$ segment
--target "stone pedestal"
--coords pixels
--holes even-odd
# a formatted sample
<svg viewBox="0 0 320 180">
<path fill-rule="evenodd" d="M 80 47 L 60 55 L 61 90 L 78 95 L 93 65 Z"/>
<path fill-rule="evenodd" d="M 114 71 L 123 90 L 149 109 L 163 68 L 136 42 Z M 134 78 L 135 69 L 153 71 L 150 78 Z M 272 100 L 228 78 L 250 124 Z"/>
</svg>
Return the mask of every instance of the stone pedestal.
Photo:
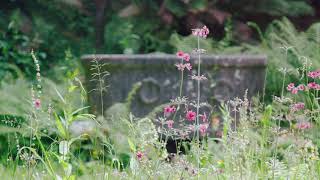
<svg viewBox="0 0 320 180">
<path fill-rule="evenodd" d="M 134 97 L 131 107 L 132 113 L 138 117 L 142 117 L 161 104 L 168 103 L 171 99 L 179 96 L 179 85 L 180 73 L 174 65 L 180 61 L 175 55 L 169 55 L 147 54 L 145 55 L 86 55 L 82 56 L 82 62 L 85 68 L 87 80 L 86 85 L 89 91 L 92 89 L 97 88 L 98 84 L 90 80 L 91 74 L 93 73 L 90 69 L 90 61 L 95 58 L 102 63 L 107 63 L 104 67 L 111 75 L 106 77 L 106 81 L 109 86 L 104 97 L 104 108 L 106 109 L 116 102 L 123 102 L 127 98 L 128 94 L 136 83 L 140 82 L 141 86 Z M 212 105 L 217 105 L 220 101 L 227 100 L 236 97 L 242 97 L 247 89 L 249 98 L 263 90 L 265 75 L 265 71 L 267 63 L 266 56 L 254 55 L 202 55 L 201 72 L 209 79 L 201 82 L 201 101 L 206 102 Z M 185 71 L 183 91 L 185 96 L 195 100 L 197 88 L 196 81 L 192 80 L 190 76 L 196 73 L 197 65 L 197 61 L 195 57 L 191 57 L 191 63 L 193 66 L 193 72 Z M 99 93 L 95 91 L 89 94 L 89 100 L 93 111 L 99 112 L 100 108 L 100 100 Z"/>
</svg>

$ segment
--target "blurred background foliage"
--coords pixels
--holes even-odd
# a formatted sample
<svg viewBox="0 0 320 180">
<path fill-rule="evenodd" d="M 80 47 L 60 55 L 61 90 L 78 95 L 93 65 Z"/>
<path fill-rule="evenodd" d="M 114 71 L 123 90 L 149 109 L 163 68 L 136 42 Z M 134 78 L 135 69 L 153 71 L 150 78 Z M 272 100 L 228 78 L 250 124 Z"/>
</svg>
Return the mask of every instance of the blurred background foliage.
<svg viewBox="0 0 320 180">
<path fill-rule="evenodd" d="M 278 81 L 280 75 L 276 68 L 280 63 L 282 67 L 295 68 L 301 66 L 301 55 L 309 58 L 317 68 L 318 67 L 319 45 L 319 26 L 316 22 L 320 15 L 320 4 L 318 0 L 240 0 L 236 1 L 228 0 L 102 0 L 56 0 L 52 1 L 38 0 L 31 1 L 19 0 L 1 0 L 0 5 L 0 79 L 6 81 L 19 78 L 31 79 L 34 75 L 33 62 L 29 54 L 33 48 L 40 60 L 43 75 L 57 82 L 64 82 L 69 68 L 78 68 L 79 57 L 83 54 L 94 53 L 124 53 L 128 54 L 161 52 L 162 53 L 173 53 L 178 49 L 189 51 L 193 45 L 194 39 L 189 36 L 192 28 L 207 25 L 211 31 L 209 39 L 203 43 L 203 47 L 213 54 L 267 54 L 270 62 L 267 89 L 267 94 L 278 94 L 282 83 Z M 286 58 L 280 47 L 290 47 L 289 54 Z M 291 75 L 290 79 L 295 80 L 295 76 Z"/>
</svg>

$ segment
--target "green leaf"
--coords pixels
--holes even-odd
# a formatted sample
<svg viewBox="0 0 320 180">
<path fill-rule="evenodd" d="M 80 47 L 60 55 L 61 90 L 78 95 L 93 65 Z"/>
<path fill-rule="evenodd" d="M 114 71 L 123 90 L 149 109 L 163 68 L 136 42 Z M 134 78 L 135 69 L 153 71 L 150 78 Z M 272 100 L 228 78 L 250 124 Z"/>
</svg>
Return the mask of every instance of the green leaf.
<svg viewBox="0 0 320 180">
<path fill-rule="evenodd" d="M 272 114 L 272 107 L 273 106 L 269 105 L 265 108 L 264 114 L 263 112 L 262 122 L 264 127 L 266 127 L 270 125 L 270 121 Z"/>
<path fill-rule="evenodd" d="M 68 180 L 76 180 L 76 176 L 74 175 L 72 175 L 68 177 Z"/>
<path fill-rule="evenodd" d="M 166 0 L 166 2 L 165 3 L 167 8 L 173 13 L 177 16 L 180 17 L 184 16 L 186 13 L 187 9 L 184 3 L 180 1 L 174 0 Z"/>
<path fill-rule="evenodd" d="M 192 9 L 202 10 L 206 9 L 207 5 L 207 0 L 192 0 L 190 5 Z"/>
<path fill-rule="evenodd" d="M 74 115 L 81 111 L 90 107 L 91 106 L 86 106 L 81 108 L 80 108 L 74 111 L 73 111 L 71 115 Z"/>
<path fill-rule="evenodd" d="M 55 90 L 59 97 L 62 101 L 65 105 L 66 103 L 66 102 L 62 95 L 60 93 L 56 88 L 55 86 Z"/>
<path fill-rule="evenodd" d="M 61 121 L 59 117 L 56 113 L 54 113 L 55 117 L 56 128 L 57 128 L 61 136 L 65 139 L 67 137 L 67 133 L 64 126 Z"/>
<path fill-rule="evenodd" d="M 130 149 L 134 152 L 136 152 L 136 147 L 133 142 L 132 142 L 130 138 L 128 138 L 128 143 L 130 147 Z"/>
<path fill-rule="evenodd" d="M 70 93 L 74 91 L 78 86 L 72 85 L 68 88 L 68 92 Z"/>
</svg>

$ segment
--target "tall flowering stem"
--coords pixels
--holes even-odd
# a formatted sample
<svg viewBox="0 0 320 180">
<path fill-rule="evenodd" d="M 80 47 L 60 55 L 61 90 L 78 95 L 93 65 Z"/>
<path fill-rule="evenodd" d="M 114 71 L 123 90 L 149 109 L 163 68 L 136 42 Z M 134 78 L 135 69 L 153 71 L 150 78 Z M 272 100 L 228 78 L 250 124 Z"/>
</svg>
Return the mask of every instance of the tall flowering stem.
<svg viewBox="0 0 320 180">
<path fill-rule="evenodd" d="M 101 109 L 101 116 L 104 121 L 104 101 L 103 96 L 104 98 L 104 94 L 107 90 L 107 86 L 108 87 L 105 82 L 105 78 L 111 74 L 107 71 L 104 71 L 103 69 L 106 64 L 105 63 L 101 64 L 96 57 L 95 57 L 91 63 L 91 70 L 96 72 L 93 72 L 92 74 L 92 78 L 90 81 L 96 82 L 98 83 L 98 87 L 96 89 L 92 89 L 92 91 L 96 91 L 99 93 Z M 106 145 L 102 144 L 102 152 L 103 170 L 103 179 L 105 179 L 106 170 L 105 161 L 105 146 Z M 96 145 L 96 141 L 94 141 L 95 146 Z M 96 130 L 97 132 L 97 129 Z"/>
<path fill-rule="evenodd" d="M 198 55 L 198 67 L 197 74 L 196 78 L 192 78 L 195 79 L 197 82 L 197 96 L 196 115 L 196 137 L 197 143 L 201 144 L 200 143 L 200 134 L 199 136 L 200 125 L 199 121 L 200 115 L 199 111 L 200 109 L 200 102 L 201 92 L 200 85 L 200 81 L 206 79 L 205 77 L 201 75 L 201 55 L 202 51 L 200 48 L 200 38 L 206 38 L 209 33 L 209 31 L 207 27 L 205 25 L 203 28 L 199 29 L 194 29 L 192 30 L 192 34 L 197 37 L 197 47 L 196 51 Z M 198 155 L 197 160 L 198 168 L 200 171 L 200 147 L 198 147 Z M 203 127 L 202 129 L 202 135 L 204 131 L 205 131 Z"/>
<path fill-rule="evenodd" d="M 38 119 L 36 111 L 40 110 L 41 108 L 41 95 L 42 93 L 41 88 L 42 90 L 41 81 L 41 77 L 39 61 L 36 56 L 33 50 L 31 52 L 31 56 L 34 62 L 36 69 L 36 84 L 35 89 L 33 85 L 31 89 L 32 102 L 33 108 L 33 112 L 30 119 L 30 147 L 32 147 L 33 146 L 32 139 L 34 139 L 35 132 L 34 131 L 38 128 L 33 126 L 38 124 L 33 124 L 33 120 L 38 121 Z"/>
<path fill-rule="evenodd" d="M 42 81 L 39 61 L 36 56 L 33 50 L 31 52 L 31 56 L 34 62 L 36 69 L 36 79 L 35 88 L 32 84 L 31 92 L 32 104 L 32 114 L 30 114 L 30 138 L 29 143 L 30 149 L 34 147 L 35 145 L 34 140 L 37 140 L 39 146 L 43 154 L 41 156 L 46 162 L 47 169 L 50 175 L 53 176 L 54 172 L 53 168 L 46 150 L 43 145 L 40 139 L 40 137 L 38 133 L 38 121 L 39 123 L 38 111 L 41 111 L 42 107 L 41 97 L 42 93 L 42 89 L 41 82 Z M 31 179 L 31 173 L 30 169 L 31 167 L 31 163 L 29 160 L 28 162 L 28 178 Z M 34 153 L 30 151 L 30 154 Z M 18 151 L 21 151 L 22 147 L 21 149 Z"/>
</svg>

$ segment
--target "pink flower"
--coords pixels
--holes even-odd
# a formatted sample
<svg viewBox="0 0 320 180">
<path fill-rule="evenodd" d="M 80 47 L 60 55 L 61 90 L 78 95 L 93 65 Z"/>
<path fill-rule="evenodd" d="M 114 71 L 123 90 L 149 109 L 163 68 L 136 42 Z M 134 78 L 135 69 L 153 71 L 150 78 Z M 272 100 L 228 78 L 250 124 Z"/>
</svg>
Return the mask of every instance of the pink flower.
<svg viewBox="0 0 320 180">
<path fill-rule="evenodd" d="M 194 36 L 203 37 L 201 38 L 206 38 L 209 33 L 209 29 L 205 26 L 203 28 L 199 29 L 200 28 L 194 29 L 193 28 L 192 33 Z"/>
<path fill-rule="evenodd" d="M 199 131 L 201 135 L 201 136 L 205 136 L 206 135 L 207 127 L 208 129 L 208 124 L 200 124 L 199 127 Z"/>
<path fill-rule="evenodd" d="M 301 84 L 296 87 L 295 87 L 294 83 L 291 83 L 287 85 L 287 89 L 289 92 L 290 90 L 292 94 L 296 94 L 299 92 L 297 91 L 301 91 L 305 90 L 305 86 L 302 84 Z"/>
<path fill-rule="evenodd" d="M 175 65 L 179 71 L 184 71 L 185 65 L 181 63 Z"/>
<path fill-rule="evenodd" d="M 190 110 L 191 111 L 187 111 L 186 115 L 186 119 L 189 121 L 194 121 L 196 117 L 196 113 Z"/>
<path fill-rule="evenodd" d="M 297 94 L 298 92 L 298 88 L 293 88 L 291 92 L 293 94 Z"/>
<path fill-rule="evenodd" d="M 143 157 L 143 153 L 140 151 L 139 150 L 136 154 L 137 159 L 140 161 L 141 161 Z"/>
<path fill-rule="evenodd" d="M 207 117 L 205 112 L 204 114 L 200 115 L 199 115 L 201 119 L 203 122 L 207 122 Z"/>
<path fill-rule="evenodd" d="M 305 105 L 304 103 L 300 102 L 299 103 L 293 104 L 291 107 L 291 111 L 295 112 L 296 111 L 303 109 L 304 109 Z"/>
<path fill-rule="evenodd" d="M 296 124 L 296 128 L 301 130 L 310 129 L 312 126 L 310 122 L 300 122 Z"/>
<path fill-rule="evenodd" d="M 316 78 L 320 76 L 320 72 L 318 71 L 312 71 L 308 73 L 308 77 L 310 77 L 314 79 L 315 78 Z"/>
<path fill-rule="evenodd" d="M 297 86 L 298 90 L 303 91 L 305 90 L 305 86 L 302 84 L 301 84 Z"/>
<path fill-rule="evenodd" d="M 183 55 L 183 59 L 188 62 L 190 59 L 190 55 L 187 53 L 186 53 Z"/>
<path fill-rule="evenodd" d="M 170 106 L 166 106 L 164 109 L 164 112 L 165 116 L 169 116 L 171 113 L 171 107 Z"/>
<path fill-rule="evenodd" d="M 287 90 L 290 91 L 295 87 L 294 83 L 290 83 L 289 85 L 288 83 Z"/>
<path fill-rule="evenodd" d="M 41 105 L 41 103 L 40 99 L 36 99 L 34 102 L 34 106 L 36 109 L 40 109 Z"/>
<path fill-rule="evenodd" d="M 183 58 L 185 54 L 184 52 L 180 50 L 180 51 L 177 52 L 176 55 L 178 58 Z"/>
<path fill-rule="evenodd" d="M 171 128 L 169 129 L 173 128 L 174 121 L 173 120 L 170 120 L 166 121 L 166 123 L 168 127 L 169 128 Z"/>
<path fill-rule="evenodd" d="M 307 86 L 311 89 L 315 89 L 319 88 L 319 85 L 315 82 L 311 82 L 310 84 L 309 82 Z"/>
<path fill-rule="evenodd" d="M 198 81 L 207 80 L 207 78 L 203 75 L 199 76 L 195 75 L 193 75 L 192 74 L 191 79 Z"/>
<path fill-rule="evenodd" d="M 200 36 L 201 32 L 201 30 L 199 29 L 192 29 L 192 35 L 196 36 Z"/>
<path fill-rule="evenodd" d="M 164 115 L 167 116 L 172 115 L 170 114 L 176 111 L 176 108 L 173 106 L 166 106 L 164 109 Z"/>
<path fill-rule="evenodd" d="M 176 110 L 175 106 L 171 106 L 171 112 L 175 112 Z"/>
<path fill-rule="evenodd" d="M 186 69 L 190 71 L 192 69 L 192 65 L 190 63 L 186 63 L 185 66 Z"/>
<path fill-rule="evenodd" d="M 205 25 L 202 29 L 202 34 L 206 36 L 209 34 L 209 30 Z"/>
</svg>

